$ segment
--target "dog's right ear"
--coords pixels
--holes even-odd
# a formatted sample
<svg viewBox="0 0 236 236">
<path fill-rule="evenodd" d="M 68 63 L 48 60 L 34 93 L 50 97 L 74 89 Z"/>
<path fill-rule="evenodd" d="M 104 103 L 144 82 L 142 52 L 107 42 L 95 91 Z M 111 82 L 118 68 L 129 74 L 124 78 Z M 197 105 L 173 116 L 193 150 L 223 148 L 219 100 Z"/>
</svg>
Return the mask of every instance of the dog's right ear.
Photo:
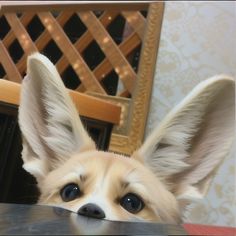
<svg viewBox="0 0 236 236">
<path fill-rule="evenodd" d="M 71 99 L 69 94 L 62 81 L 55 67 L 48 58 L 39 53 L 35 53 L 28 58 L 27 65 L 27 75 L 23 81 L 22 86 L 19 110 L 19 123 L 21 131 L 23 135 L 23 149 L 22 156 L 24 163 L 23 167 L 29 172 L 36 177 L 38 181 L 49 172 L 65 162 L 73 153 L 95 148 L 95 144 L 88 135 L 82 124 L 77 111 Z"/>
<path fill-rule="evenodd" d="M 231 149 L 235 136 L 235 80 L 228 76 L 222 75 L 218 75 L 202 82 L 197 86 L 171 111 L 147 139 L 133 157 L 142 162 L 147 167 L 161 180 L 176 197 L 179 201 L 182 210 L 193 200 L 201 198 L 206 194 L 218 168 Z"/>
</svg>

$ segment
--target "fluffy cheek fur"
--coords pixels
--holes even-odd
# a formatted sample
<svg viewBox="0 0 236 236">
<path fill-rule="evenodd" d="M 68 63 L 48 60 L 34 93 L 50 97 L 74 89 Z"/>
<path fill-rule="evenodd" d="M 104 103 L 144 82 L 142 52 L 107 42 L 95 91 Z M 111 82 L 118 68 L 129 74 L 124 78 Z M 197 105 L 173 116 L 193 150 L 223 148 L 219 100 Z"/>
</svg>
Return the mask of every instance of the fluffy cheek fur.
<svg viewBox="0 0 236 236">
<path fill-rule="evenodd" d="M 180 219 L 177 202 L 175 198 L 152 173 L 139 162 L 125 157 L 103 152 L 94 151 L 77 155 L 71 158 L 61 167 L 49 173 L 39 185 L 42 194 L 40 199 L 39 204 L 44 204 L 58 206 L 68 209 L 74 212 L 78 211 L 80 207 L 88 203 L 94 203 L 101 207 L 105 213 L 107 219 L 111 220 L 130 221 L 151 221 L 160 222 L 179 223 Z M 120 205 L 120 199 L 128 193 L 134 193 L 140 197 L 143 201 L 145 206 L 141 211 L 136 214 L 130 213 Z M 60 195 L 60 190 L 69 183 L 75 183 L 79 185 L 82 193 L 81 197 L 77 198 L 70 202 L 63 202 Z"/>
</svg>

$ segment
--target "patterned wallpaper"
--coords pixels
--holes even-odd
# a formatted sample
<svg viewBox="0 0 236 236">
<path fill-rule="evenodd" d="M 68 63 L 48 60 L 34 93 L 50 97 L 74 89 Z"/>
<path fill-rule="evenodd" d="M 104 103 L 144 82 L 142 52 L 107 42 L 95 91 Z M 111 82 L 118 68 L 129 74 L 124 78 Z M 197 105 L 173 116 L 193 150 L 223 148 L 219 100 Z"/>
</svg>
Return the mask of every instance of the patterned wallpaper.
<svg viewBox="0 0 236 236">
<path fill-rule="evenodd" d="M 191 89 L 201 81 L 214 75 L 221 73 L 228 74 L 235 77 L 236 73 L 236 55 L 235 51 L 236 27 L 236 2 L 166 2 L 165 6 L 164 21 L 162 27 L 161 39 L 158 57 L 149 117 L 146 130 L 146 136 L 150 133 L 153 127 L 160 122 L 160 121 L 174 105 L 178 103 Z M 220 168 L 207 195 L 203 200 L 192 206 L 186 217 L 186 222 L 200 223 L 204 224 L 219 225 L 236 226 L 236 220 L 235 175 L 236 161 L 233 148 L 232 153 L 225 160 L 223 164 Z"/>
</svg>

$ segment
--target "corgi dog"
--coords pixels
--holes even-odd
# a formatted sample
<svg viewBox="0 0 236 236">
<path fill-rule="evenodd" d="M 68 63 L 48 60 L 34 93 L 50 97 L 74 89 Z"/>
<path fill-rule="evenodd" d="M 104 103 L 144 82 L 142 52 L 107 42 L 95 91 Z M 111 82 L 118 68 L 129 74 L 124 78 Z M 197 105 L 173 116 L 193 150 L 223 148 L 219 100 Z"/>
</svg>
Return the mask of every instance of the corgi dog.
<svg viewBox="0 0 236 236">
<path fill-rule="evenodd" d="M 174 108 L 170 112 L 160 124 L 144 142 L 142 146 L 129 157 L 124 155 L 110 152 L 99 151 L 82 124 L 76 108 L 55 67 L 48 58 L 39 53 L 34 53 L 27 59 L 27 74 L 22 83 L 21 96 L 19 110 L 19 123 L 22 134 L 23 146 L 22 156 L 24 169 L 36 178 L 40 194 L 38 204 L 57 206 L 85 216 L 116 221 L 141 221 L 179 224 L 187 207 L 192 201 L 203 197 L 206 193 L 218 167 L 230 150 L 234 139 L 235 89 L 235 80 L 228 76 L 220 75 L 207 79 L 194 88 L 186 98 Z"/>
</svg>

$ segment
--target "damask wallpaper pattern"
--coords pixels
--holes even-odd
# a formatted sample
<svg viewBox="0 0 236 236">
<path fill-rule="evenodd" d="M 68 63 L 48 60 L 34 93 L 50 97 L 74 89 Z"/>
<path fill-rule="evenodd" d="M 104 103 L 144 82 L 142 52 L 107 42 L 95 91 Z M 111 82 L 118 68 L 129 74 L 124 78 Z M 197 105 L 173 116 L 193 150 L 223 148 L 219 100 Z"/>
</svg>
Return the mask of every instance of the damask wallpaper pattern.
<svg viewBox="0 0 236 236">
<path fill-rule="evenodd" d="M 201 81 L 217 74 L 228 74 L 235 78 L 236 72 L 236 49 L 235 45 L 236 33 L 236 2 L 165 2 L 165 8 L 164 19 L 162 27 L 161 39 L 156 68 L 150 111 L 146 131 L 146 136 L 150 133 L 154 126 L 158 124 L 171 108 L 179 102 L 189 93 L 191 89 Z M 201 201 L 192 205 L 189 211 L 186 215 L 186 222 L 216 225 L 236 226 L 236 197 L 235 193 L 236 186 L 235 182 L 236 178 L 235 171 L 236 167 L 235 152 L 235 148 L 232 148 L 231 154 L 227 157 L 215 176 L 213 183 L 206 197 Z"/>
</svg>

